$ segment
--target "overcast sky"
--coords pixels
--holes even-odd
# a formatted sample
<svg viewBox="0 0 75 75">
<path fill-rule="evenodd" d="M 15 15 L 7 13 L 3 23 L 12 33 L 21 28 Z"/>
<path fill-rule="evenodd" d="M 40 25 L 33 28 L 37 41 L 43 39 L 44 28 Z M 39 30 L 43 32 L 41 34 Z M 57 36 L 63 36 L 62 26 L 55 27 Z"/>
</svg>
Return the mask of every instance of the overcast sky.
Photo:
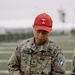
<svg viewBox="0 0 75 75">
<path fill-rule="evenodd" d="M 56 23 L 60 21 L 59 18 L 58 10 L 62 9 L 64 10 L 66 14 L 65 18 L 66 22 L 73 23 L 75 23 L 75 0 L 0 0 L 0 27 L 4 27 L 8 28 L 13 27 L 27 27 L 32 26 L 33 21 L 37 14 L 38 15 L 40 13 L 44 12 L 50 15 L 52 18 L 55 24 Z"/>
</svg>

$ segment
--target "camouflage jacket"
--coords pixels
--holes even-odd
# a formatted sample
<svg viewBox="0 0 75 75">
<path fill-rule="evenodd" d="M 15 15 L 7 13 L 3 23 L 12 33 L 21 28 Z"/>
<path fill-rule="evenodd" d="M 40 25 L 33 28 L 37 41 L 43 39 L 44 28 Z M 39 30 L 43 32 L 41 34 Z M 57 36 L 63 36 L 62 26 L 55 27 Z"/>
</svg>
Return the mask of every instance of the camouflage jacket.
<svg viewBox="0 0 75 75">
<path fill-rule="evenodd" d="M 75 57 L 74 55 L 72 59 L 74 60 L 72 60 L 71 69 L 72 73 L 71 71 L 71 75 L 75 75 Z"/>
<path fill-rule="evenodd" d="M 60 75 L 65 73 L 66 64 L 65 63 L 65 58 L 62 52 L 61 51 L 59 46 L 55 43 L 48 39 L 45 43 L 44 45 L 38 46 L 34 43 L 34 38 L 29 38 L 31 39 L 28 39 L 22 42 L 15 50 L 12 54 L 8 62 L 8 67 L 9 75 Z"/>
</svg>

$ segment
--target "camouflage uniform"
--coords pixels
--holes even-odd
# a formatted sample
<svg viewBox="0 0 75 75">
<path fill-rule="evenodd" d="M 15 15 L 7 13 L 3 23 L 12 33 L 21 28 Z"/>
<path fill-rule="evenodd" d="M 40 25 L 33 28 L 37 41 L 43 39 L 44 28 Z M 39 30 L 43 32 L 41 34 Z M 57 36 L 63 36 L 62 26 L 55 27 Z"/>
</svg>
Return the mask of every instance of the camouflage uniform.
<svg viewBox="0 0 75 75">
<path fill-rule="evenodd" d="M 66 67 L 64 55 L 62 54 L 60 49 L 58 45 L 57 44 L 53 42 L 48 39 L 45 43 L 45 44 L 40 46 L 35 44 L 34 42 L 34 38 L 30 38 L 30 39 L 25 40 L 22 44 L 17 47 L 15 51 L 10 58 L 8 63 L 8 67 L 9 75 L 60 75 L 65 73 L 65 65 Z"/>
<path fill-rule="evenodd" d="M 75 75 L 75 56 L 73 56 L 72 67 L 72 71 L 71 75 Z"/>
</svg>

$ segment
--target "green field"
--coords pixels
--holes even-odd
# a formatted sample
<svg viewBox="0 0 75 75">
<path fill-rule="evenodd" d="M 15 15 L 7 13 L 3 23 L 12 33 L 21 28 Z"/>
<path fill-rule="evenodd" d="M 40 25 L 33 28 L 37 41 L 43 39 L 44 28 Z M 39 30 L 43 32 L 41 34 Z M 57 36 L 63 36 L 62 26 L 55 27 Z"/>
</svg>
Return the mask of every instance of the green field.
<svg viewBox="0 0 75 75">
<path fill-rule="evenodd" d="M 66 51 L 70 50 L 73 50 L 75 46 L 75 37 L 69 36 L 50 36 L 50 39 L 54 41 L 60 45 L 63 51 L 64 50 L 68 50 Z M 0 71 L 7 70 L 7 62 L 11 55 L 11 53 L 0 53 L 0 60 L 8 60 L 3 62 L 0 61 Z M 0 43 L 0 52 L 3 51 L 13 51 L 16 47 L 19 42 L 15 42 L 17 43 Z M 66 59 L 72 59 L 72 57 L 73 53 L 64 53 Z M 71 62 L 67 62 L 66 65 L 67 63 L 66 70 L 70 70 L 71 72 Z M 9 75 L 5 73 L 4 73 L 0 73 L 0 75 Z M 67 74 L 65 75 L 69 75 L 71 74 Z"/>
<path fill-rule="evenodd" d="M 73 49 L 75 46 L 75 35 L 74 37 L 70 36 L 53 36 L 55 37 L 51 36 L 50 38 L 59 44 L 63 50 L 73 50 Z"/>
</svg>

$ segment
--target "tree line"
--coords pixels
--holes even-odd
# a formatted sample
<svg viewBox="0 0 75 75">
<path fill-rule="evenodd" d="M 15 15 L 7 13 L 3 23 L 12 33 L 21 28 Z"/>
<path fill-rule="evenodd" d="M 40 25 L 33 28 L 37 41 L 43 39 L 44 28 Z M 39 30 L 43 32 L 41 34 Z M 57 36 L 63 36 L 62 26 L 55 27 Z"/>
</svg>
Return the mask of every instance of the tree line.
<svg viewBox="0 0 75 75">
<path fill-rule="evenodd" d="M 21 32 L 23 33 L 10 33 L 10 32 L 6 34 L 1 34 L 0 37 L 0 42 L 14 42 L 15 40 L 15 42 L 19 40 L 23 40 L 28 38 L 33 37 L 33 32 L 31 31 L 26 33 Z M 66 33 L 63 31 L 56 32 L 58 31 L 56 30 L 51 32 L 50 35 L 51 36 L 57 36 L 61 35 L 59 36 L 64 35 L 62 36 L 67 35 L 75 36 L 75 29 L 72 29 L 70 32 Z"/>
</svg>

